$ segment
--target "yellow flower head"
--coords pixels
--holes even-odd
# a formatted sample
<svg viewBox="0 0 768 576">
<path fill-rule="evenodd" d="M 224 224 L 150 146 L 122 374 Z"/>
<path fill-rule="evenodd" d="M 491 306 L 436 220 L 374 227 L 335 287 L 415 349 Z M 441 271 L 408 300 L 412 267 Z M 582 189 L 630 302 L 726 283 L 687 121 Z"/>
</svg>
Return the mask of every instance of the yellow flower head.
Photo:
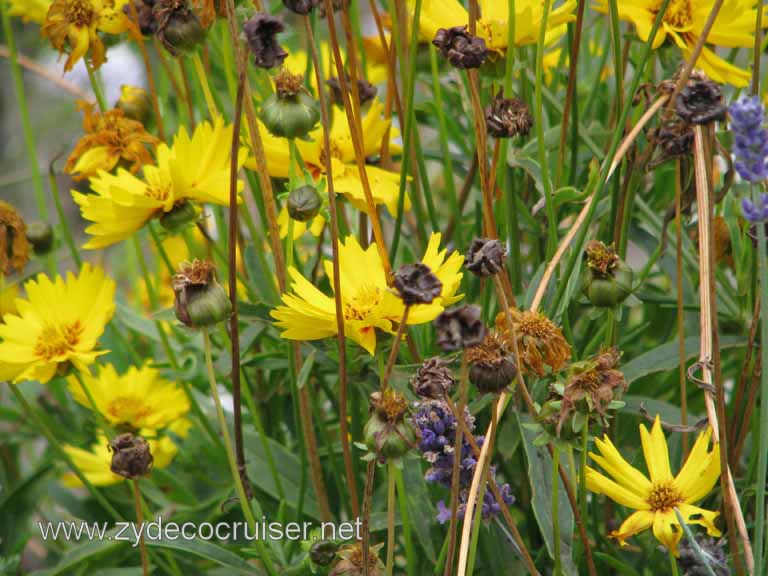
<svg viewBox="0 0 768 576">
<path fill-rule="evenodd" d="M 367 69 L 364 79 L 375 85 L 387 81 L 387 61 L 377 57 L 369 58 L 369 50 L 377 56 L 383 51 L 378 35 L 374 37 L 364 37 L 363 41 L 366 49 L 366 59 Z M 291 73 L 304 76 L 308 66 L 308 56 L 306 51 L 298 50 L 291 52 L 283 62 L 283 66 Z M 320 63 L 325 79 L 337 77 L 335 65 L 331 59 L 332 53 L 331 47 L 326 41 L 321 44 L 319 55 Z M 311 72 L 309 81 L 312 88 L 316 93 L 317 87 L 314 72 Z M 344 51 L 340 49 L 342 61 L 347 61 Z"/>
<path fill-rule="evenodd" d="M 101 170 L 111 172 L 120 161 L 130 165 L 130 171 L 136 174 L 144 164 L 151 164 L 153 160 L 150 150 L 158 144 L 159 140 L 147 132 L 140 122 L 127 118 L 121 109 L 112 109 L 102 114 L 94 109 L 94 105 L 81 101 L 77 105 L 84 112 L 83 127 L 85 134 L 78 142 L 67 160 L 65 171 L 75 175 L 75 180 L 81 180 L 95 176 Z"/>
<path fill-rule="evenodd" d="M 223 119 L 218 116 L 213 123 L 203 122 L 198 125 L 191 138 L 183 127 L 174 139 L 173 145 L 160 144 L 157 148 L 157 165 L 144 166 L 142 179 L 123 169 L 118 169 L 116 176 L 102 171 L 89 181 L 94 194 L 88 195 L 72 191 L 73 198 L 80 207 L 83 218 L 95 222 L 85 230 L 93 237 L 83 246 L 90 249 L 107 246 L 129 237 L 153 217 L 169 212 L 178 204 L 188 200 L 225 205 L 229 205 L 230 153 L 233 127 L 225 125 Z M 238 166 L 242 166 L 246 156 L 244 149 L 238 158 Z M 242 190 L 243 182 L 238 181 L 238 190 Z"/>
<path fill-rule="evenodd" d="M 595 493 L 604 494 L 616 502 L 636 511 L 627 518 L 617 531 L 612 532 L 610 536 L 617 539 L 622 547 L 626 544 L 626 539 L 649 528 L 660 542 L 676 555 L 682 531 L 675 513 L 676 507 L 687 524 L 697 524 L 705 527 L 709 535 L 716 537 L 722 535 L 713 523 L 719 513 L 703 509 L 694 505 L 709 493 L 718 480 L 720 473 L 719 444 L 714 444 L 710 452 L 711 428 L 699 435 L 684 465 L 676 476 L 672 476 L 667 444 L 658 415 L 650 433 L 644 425 L 640 424 L 640 432 L 642 448 L 650 479 L 627 462 L 621 455 L 607 436 L 595 441 L 600 454 L 589 454 L 612 478 L 606 476 L 589 467 L 586 471 L 586 487 Z"/>
<path fill-rule="evenodd" d="M 392 334 L 394 324 L 401 320 L 404 310 L 403 302 L 387 284 L 385 272 L 374 243 L 364 250 L 353 235 L 339 245 L 340 279 L 345 332 L 348 337 L 374 355 L 376 344 L 376 328 Z M 283 304 L 271 312 L 277 326 L 283 330 L 281 337 L 296 340 L 316 340 L 333 336 L 337 333 L 335 297 L 325 295 L 292 267 L 289 272 L 293 281 L 294 294 L 284 293 Z M 441 295 L 430 304 L 415 305 L 410 308 L 407 323 L 413 325 L 426 323 L 434 319 L 448 306 L 461 299 L 462 295 L 456 295 L 462 276 L 463 256 L 455 252 L 448 256 L 446 249 L 439 250 L 441 235 L 437 233 L 432 235 L 422 261 L 442 282 Z M 333 287 L 333 264 L 327 259 L 323 265 Z"/>
<path fill-rule="evenodd" d="M 62 53 L 68 50 L 69 54 L 63 70 L 70 71 L 76 62 L 85 56 L 91 48 L 91 61 L 95 69 L 99 67 L 106 61 L 106 47 L 97 32 L 101 31 L 113 34 L 118 34 L 128 29 L 128 21 L 123 12 L 123 7 L 128 0 L 53 0 L 41 30 L 42 35 L 48 38 L 55 49 Z"/>
<path fill-rule="evenodd" d="M 8 15 L 19 17 L 25 22 L 34 22 L 41 25 L 45 20 L 46 15 L 53 0 L 10 0 L 8 10 Z"/>
<path fill-rule="evenodd" d="M 95 486 L 102 487 L 117 484 L 125 480 L 125 478 L 112 472 L 111 467 L 113 454 L 109 447 L 109 441 L 106 436 L 102 434 L 89 450 L 67 445 L 63 448 L 75 465 L 84 475 L 89 482 Z M 155 437 L 151 430 L 146 430 L 141 433 L 147 440 L 153 459 L 153 468 L 162 469 L 168 467 L 178 452 L 178 447 L 169 436 Z M 62 478 L 63 485 L 74 488 L 83 485 L 74 473 L 68 472 Z M 182 437 L 186 434 L 178 434 Z"/>
<path fill-rule="evenodd" d="M 423 0 L 419 20 L 420 38 L 430 43 L 439 29 L 468 25 L 469 17 L 468 12 L 458 0 Z M 477 22 L 477 35 L 484 39 L 488 49 L 497 52 L 504 52 L 508 46 L 510 0 L 479 0 L 481 18 Z M 537 43 L 543 15 L 543 3 L 538 0 L 515 0 L 515 20 L 514 45 L 519 46 Z M 577 4 L 575 0 L 567 0 L 557 7 L 553 5 L 548 16 L 545 44 L 550 46 L 566 33 L 568 22 L 575 20 L 573 12 Z M 413 0 L 409 0 L 409 4 L 413 10 Z"/>
<path fill-rule="evenodd" d="M 60 366 L 70 363 L 77 369 L 83 371 L 100 355 L 107 352 L 96 350 L 97 342 L 115 309 L 114 297 L 115 283 L 99 268 L 93 268 L 86 262 L 77 276 L 70 272 L 65 279 L 58 275 L 53 283 L 45 274 L 39 274 L 36 279 L 25 282 L 26 300 L 16 299 L 17 314 L 6 314 L 0 327 L 0 380 L 11 380 L 15 382 L 35 380 L 45 383 L 51 380 Z"/>
<path fill-rule="evenodd" d="M 689 59 L 714 5 L 715 0 L 672 0 L 664 14 L 662 24 L 654 39 L 653 48 L 658 48 L 668 38 L 681 49 L 685 58 Z M 755 12 L 756 0 L 725 0 L 706 41 L 711 45 L 727 47 L 750 47 L 754 46 Z M 740 87 L 748 85 L 750 73 L 730 63 L 716 54 L 714 50 L 705 46 L 698 59 L 697 64 L 712 80 Z M 642 41 L 647 41 L 661 5 L 661 0 L 618 0 L 618 9 L 619 17 L 634 24 L 638 35 Z M 596 0 L 595 9 L 608 14 L 608 0 Z M 768 22 L 764 18 L 763 27 L 768 26 Z"/>
<path fill-rule="evenodd" d="M 146 365 L 139 368 L 130 367 L 126 373 L 119 375 L 111 363 L 100 368 L 98 375 L 82 374 L 82 378 L 94 400 L 99 412 L 114 426 L 127 426 L 134 430 L 149 428 L 156 430 L 165 428 L 186 414 L 190 408 L 189 401 L 183 389 L 176 384 L 161 378 L 158 371 Z M 90 400 L 77 377 L 70 376 L 67 383 L 75 400 L 87 408 L 91 408 Z"/>
</svg>

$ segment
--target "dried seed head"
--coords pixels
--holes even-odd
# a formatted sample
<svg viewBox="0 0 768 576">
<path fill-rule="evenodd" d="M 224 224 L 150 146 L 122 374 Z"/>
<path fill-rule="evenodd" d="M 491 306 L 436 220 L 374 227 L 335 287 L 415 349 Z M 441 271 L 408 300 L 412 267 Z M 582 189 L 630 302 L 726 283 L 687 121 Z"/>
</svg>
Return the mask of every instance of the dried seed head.
<svg viewBox="0 0 768 576">
<path fill-rule="evenodd" d="M 214 267 L 212 263 L 196 259 L 192 262 L 182 263 L 180 272 L 173 277 L 173 288 L 175 296 L 175 310 L 176 316 L 184 325 L 193 328 L 210 326 L 227 319 L 232 314 L 232 307 L 228 296 L 216 280 L 214 274 Z"/>
<path fill-rule="evenodd" d="M 510 307 L 509 312 L 513 327 L 513 331 L 508 329 L 506 315 L 503 311 L 496 316 L 496 328 L 508 336 L 516 336 L 518 356 L 518 367 L 524 375 L 532 373 L 541 377 L 546 374 L 544 366 L 549 366 L 554 373 L 559 370 L 571 359 L 571 350 L 570 346 L 563 336 L 561 330 L 543 314 L 529 310 L 522 311 Z"/>
<path fill-rule="evenodd" d="M 530 131 L 533 121 L 530 111 L 526 103 L 516 98 L 505 99 L 501 88 L 492 102 L 485 109 L 486 122 L 488 134 L 496 138 L 512 138 L 519 135 L 526 136 Z"/>
<path fill-rule="evenodd" d="M 148 442 L 142 436 L 135 436 L 131 433 L 124 433 L 111 440 L 109 446 L 112 453 L 111 471 L 116 474 L 128 479 L 132 479 L 144 476 L 152 469 L 153 459 Z"/>
<path fill-rule="evenodd" d="M 302 75 L 298 74 L 293 74 L 286 68 L 282 68 L 278 74 L 274 78 L 277 95 L 283 98 L 297 95 L 304 90 L 303 81 L 304 79 Z"/>
<path fill-rule="evenodd" d="M 686 85 L 676 97 L 675 106 L 678 115 L 687 122 L 698 125 L 708 124 L 717 121 L 725 121 L 727 108 L 719 85 L 709 79 L 702 73 L 694 72 Z"/>
<path fill-rule="evenodd" d="M 379 558 L 378 553 L 384 544 L 369 547 L 368 562 L 367 570 L 365 569 L 362 542 L 356 542 L 341 547 L 337 554 L 339 561 L 328 576 L 362 576 L 367 573 L 370 576 L 383 576 L 385 567 Z"/>
<path fill-rule="evenodd" d="M 377 88 L 365 79 L 358 79 L 357 81 L 360 104 L 363 105 L 374 99 L 377 94 Z M 327 80 L 326 83 L 330 90 L 331 99 L 336 106 L 343 106 L 343 99 L 340 81 L 336 76 Z M 351 93 L 350 84 L 351 80 L 347 77 L 347 86 Z"/>
<path fill-rule="evenodd" d="M 482 38 L 469 34 L 466 25 L 446 29 L 440 27 L 431 43 L 438 48 L 442 56 L 448 60 L 454 67 L 462 69 L 479 68 L 488 56 L 488 52 L 485 42 Z"/>
<path fill-rule="evenodd" d="M 285 27 L 282 19 L 263 13 L 258 13 L 244 23 L 244 32 L 256 66 L 262 68 L 271 68 L 282 65 L 288 54 L 277 41 L 276 35 L 284 31 Z"/>
<path fill-rule="evenodd" d="M 437 343 L 444 352 L 452 352 L 480 344 L 488 331 L 481 319 L 481 310 L 479 306 L 473 305 L 464 305 L 446 310 L 432 322 L 437 332 Z"/>
<path fill-rule="evenodd" d="M 410 306 L 418 304 L 428 304 L 433 302 L 435 298 L 439 297 L 442 291 L 442 283 L 426 264 L 420 263 L 402 265 L 395 273 L 394 276 L 393 285 L 398 292 L 403 302 L 406 306 Z"/>
<path fill-rule="evenodd" d="M 477 276 L 481 277 L 485 277 L 497 274 L 503 269 L 506 250 L 499 240 L 495 239 L 478 238 L 473 240 L 465 257 L 465 265 L 468 270 Z"/>
<path fill-rule="evenodd" d="M 482 393 L 498 394 L 502 392 L 513 380 L 517 375 L 517 367 L 514 361 L 512 339 L 502 332 L 491 332 L 485 338 L 481 344 L 466 350 L 466 358 L 470 368 L 469 376 L 470 380 L 478 389 Z"/>
<path fill-rule="evenodd" d="M 10 204 L 0 201 L 0 271 L 5 275 L 10 275 L 12 271 L 22 272 L 29 258 L 30 247 L 26 234 L 26 226 L 19 212 Z"/>
<path fill-rule="evenodd" d="M 323 0 L 283 0 L 284 6 L 293 12 L 300 15 L 306 15 L 310 13 L 318 3 Z"/>
<path fill-rule="evenodd" d="M 424 361 L 415 374 L 411 379 L 411 384 L 416 395 L 422 398 L 439 399 L 443 398 L 448 394 L 455 384 L 455 380 L 445 361 L 440 357 L 433 357 Z"/>
<path fill-rule="evenodd" d="M 584 256 L 588 267 L 592 270 L 594 274 L 604 277 L 611 276 L 619 264 L 620 259 L 612 246 L 606 246 L 602 241 L 592 240 L 587 245 L 585 249 Z"/>
<path fill-rule="evenodd" d="M 660 149 L 659 157 L 651 165 L 656 166 L 670 159 L 690 154 L 693 143 L 693 131 L 691 125 L 677 116 L 670 116 L 663 120 L 660 126 L 653 134 L 653 138 Z"/>
</svg>

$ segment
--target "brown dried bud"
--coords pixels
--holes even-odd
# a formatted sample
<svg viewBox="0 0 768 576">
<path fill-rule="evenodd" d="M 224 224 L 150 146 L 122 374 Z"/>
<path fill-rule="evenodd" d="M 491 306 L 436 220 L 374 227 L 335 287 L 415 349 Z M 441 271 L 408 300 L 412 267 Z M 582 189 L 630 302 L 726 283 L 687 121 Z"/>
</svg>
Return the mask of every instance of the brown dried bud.
<svg viewBox="0 0 768 576">
<path fill-rule="evenodd" d="M 148 442 L 142 436 L 135 436 L 131 433 L 125 433 L 118 436 L 111 441 L 109 447 L 113 454 L 111 465 L 111 471 L 116 474 L 128 479 L 132 479 L 144 476 L 152 469 L 153 459 Z"/>
<path fill-rule="evenodd" d="M 481 319 L 481 310 L 479 306 L 473 305 L 462 305 L 445 311 L 437 317 L 433 323 L 437 332 L 437 343 L 444 352 L 451 352 L 475 346 L 482 342 L 487 332 L 486 328 Z"/>
<path fill-rule="evenodd" d="M 530 111 L 526 103 L 516 98 L 505 99 L 501 88 L 492 102 L 485 109 L 486 122 L 488 134 L 496 138 L 512 138 L 519 135 L 526 136 L 530 131 L 533 121 Z"/>
<path fill-rule="evenodd" d="M 323 0 L 283 0 L 283 3 L 286 8 L 297 14 L 302 15 L 306 15 L 310 13 L 318 3 Z"/>
<path fill-rule="evenodd" d="M 303 76 L 299 74 L 293 74 L 286 68 L 282 68 L 278 74 L 274 77 L 275 87 L 278 96 L 283 98 L 297 95 L 304 90 L 303 80 L 304 80 Z"/>
<path fill-rule="evenodd" d="M 524 375 L 533 373 L 540 377 L 546 376 L 544 365 L 549 366 L 553 372 L 559 371 L 571 359 L 571 349 L 562 332 L 552 321 L 542 314 L 531 310 L 521 311 L 515 308 L 509 308 L 508 312 L 501 311 L 496 318 L 496 328 L 507 336 L 516 338 L 518 356 L 517 361 L 518 367 Z M 508 325 L 508 316 L 512 323 L 512 330 Z"/>
<path fill-rule="evenodd" d="M 285 27 L 282 19 L 263 13 L 258 13 L 244 23 L 244 32 L 250 49 L 254 57 L 255 66 L 263 68 L 271 68 L 282 65 L 288 54 L 277 41 L 276 35 L 284 31 Z"/>
<path fill-rule="evenodd" d="M 357 81 L 360 104 L 363 105 L 374 99 L 377 94 L 377 88 L 365 79 L 358 79 Z M 331 99 L 336 106 L 343 106 L 343 99 L 340 81 L 336 76 L 327 80 L 326 84 L 330 89 L 330 93 Z M 351 94 L 351 89 L 350 84 L 351 80 L 347 77 L 346 83 Z"/>
<path fill-rule="evenodd" d="M 511 339 L 506 334 L 499 332 L 492 332 L 487 335 L 482 343 L 466 350 L 466 359 L 470 366 L 469 379 L 478 389 L 482 393 L 498 394 L 502 392 L 513 380 L 517 375 L 517 367 L 514 360 L 512 349 L 513 345 Z"/>
<path fill-rule="evenodd" d="M 611 276 L 621 261 L 615 250 L 612 246 L 606 246 L 602 241 L 592 240 L 586 245 L 584 256 L 588 267 L 594 274 L 603 277 Z"/>
<path fill-rule="evenodd" d="M 431 43 L 440 50 L 441 55 L 449 61 L 454 67 L 462 69 L 479 68 L 488 56 L 488 52 L 485 42 L 482 38 L 468 34 L 467 25 L 453 27 L 448 29 L 440 28 Z"/>
<path fill-rule="evenodd" d="M 477 276 L 482 277 L 486 277 L 497 274 L 503 269 L 506 252 L 505 248 L 498 239 L 490 239 L 480 238 L 473 240 L 465 257 L 465 267 L 471 272 Z"/>
<path fill-rule="evenodd" d="M 155 0 L 153 7 L 153 15 L 156 23 L 155 34 L 169 53 L 174 56 L 192 51 L 204 41 L 206 36 L 206 30 L 186 0 Z"/>
<path fill-rule="evenodd" d="M 21 273 L 29 258 L 30 246 L 26 234 L 26 226 L 19 212 L 10 204 L 0 201 L 0 270 L 4 275 L 8 275 L 14 270 Z"/>
<path fill-rule="evenodd" d="M 432 303 L 434 299 L 439 297 L 442 291 L 442 283 L 426 264 L 420 263 L 403 265 L 394 273 L 393 285 L 398 292 L 403 302 L 406 306 L 410 306 L 418 304 L 427 304 Z"/>
<path fill-rule="evenodd" d="M 140 32 L 143 36 L 151 36 L 157 32 L 157 22 L 154 15 L 153 6 L 153 0 L 132 0 L 135 10 L 135 15 L 138 20 L 137 24 Z M 123 6 L 123 11 L 129 20 L 134 21 L 134 11 L 131 6 L 131 1 Z"/>
<path fill-rule="evenodd" d="M 448 394 L 455 384 L 455 380 L 451 371 L 448 367 L 446 362 L 440 357 L 433 357 L 424 361 L 415 374 L 411 379 L 411 384 L 416 394 L 421 398 L 442 399 Z"/>
<path fill-rule="evenodd" d="M 192 263 L 186 262 L 182 264 L 180 272 L 173 277 L 173 288 L 175 295 L 175 309 L 176 317 L 186 326 L 194 328 L 210 326 L 227 319 L 232 313 L 231 301 L 223 289 L 216 280 L 214 274 L 214 267 L 212 263 L 195 259 Z"/>
<path fill-rule="evenodd" d="M 702 73 L 693 73 L 687 84 L 678 94 L 675 101 L 675 108 L 680 117 L 691 124 L 702 125 L 717 121 L 725 121 L 727 108 L 719 85 L 709 79 Z"/>
<path fill-rule="evenodd" d="M 687 155 L 691 152 L 694 138 L 691 125 L 678 117 L 667 118 L 656 131 L 653 137 L 660 149 L 661 153 L 658 159 L 653 162 L 651 166 L 655 167 L 667 160 L 677 157 Z"/>
<path fill-rule="evenodd" d="M 362 576 L 366 574 L 369 576 L 383 576 L 385 567 L 379 558 L 378 553 L 384 544 L 369 547 L 368 562 L 367 571 L 364 565 L 364 558 L 362 542 L 355 542 L 355 543 L 344 545 L 337 554 L 339 561 L 328 576 Z"/>
</svg>

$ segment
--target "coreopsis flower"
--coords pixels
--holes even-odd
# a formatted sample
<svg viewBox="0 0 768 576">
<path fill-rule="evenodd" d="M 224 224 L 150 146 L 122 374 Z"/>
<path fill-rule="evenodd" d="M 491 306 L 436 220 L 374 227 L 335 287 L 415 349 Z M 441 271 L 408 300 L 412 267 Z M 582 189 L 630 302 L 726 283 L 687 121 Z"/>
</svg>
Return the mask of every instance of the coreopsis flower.
<svg viewBox="0 0 768 576">
<path fill-rule="evenodd" d="M 650 478 L 629 464 L 621 455 L 607 436 L 595 441 L 600 454 L 589 454 L 609 475 L 611 479 L 590 467 L 586 471 L 586 487 L 593 492 L 605 495 L 619 504 L 635 510 L 610 537 L 617 539 L 622 547 L 629 537 L 652 527 L 654 536 L 677 557 L 682 530 L 675 513 L 676 507 L 687 524 L 697 524 L 706 528 L 708 535 L 718 537 L 721 533 L 713 523 L 719 513 L 701 508 L 695 505 L 706 496 L 717 482 L 720 474 L 719 444 L 714 444 L 710 452 L 711 427 L 699 435 L 687 459 L 677 475 L 673 476 L 670 465 L 667 443 L 657 415 L 650 434 L 644 424 L 640 425 L 641 444 Z"/>
<path fill-rule="evenodd" d="M 123 166 L 128 166 L 131 173 L 137 173 L 144 165 L 154 163 L 151 151 L 160 141 L 145 130 L 144 126 L 139 122 L 128 118 L 121 109 L 115 108 L 102 113 L 91 104 L 80 100 L 77 107 L 84 112 L 83 124 L 84 136 L 77 142 L 66 163 L 65 172 L 74 175 L 75 180 L 82 180 L 96 176 L 100 171 L 111 172 L 119 163 Z"/>
<path fill-rule="evenodd" d="M 690 59 L 693 49 L 702 33 L 716 0 L 700 0 L 696 2 L 673 0 L 668 6 L 659 29 L 654 39 L 653 48 L 659 48 L 668 38 L 681 50 L 686 60 Z M 756 17 L 755 6 L 760 4 L 754 0 L 725 0 L 707 38 L 707 43 L 711 46 L 751 48 L 754 44 L 754 33 Z M 714 49 L 704 46 L 696 64 L 714 81 L 740 87 L 748 85 L 750 73 L 730 63 L 716 53 Z M 618 0 L 618 17 L 633 24 L 641 41 L 647 41 L 661 4 L 660 0 Z M 595 9 L 604 13 L 609 13 L 608 0 L 596 0 Z M 768 24 L 764 18 L 763 28 Z"/>
<path fill-rule="evenodd" d="M 559 370 L 571 359 L 571 347 L 563 336 L 561 329 L 545 316 L 540 313 L 532 311 L 521 311 L 510 307 L 509 312 L 512 321 L 517 342 L 519 357 L 517 361 L 519 369 L 525 374 L 533 373 L 540 377 L 545 375 L 545 365 L 549 366 L 554 373 Z M 496 328 L 502 332 L 508 332 L 506 315 L 503 311 L 496 316 Z"/>
<path fill-rule="evenodd" d="M 71 70 L 76 62 L 83 58 L 90 49 L 91 62 L 94 68 L 100 67 L 106 60 L 106 49 L 98 31 L 114 34 L 119 34 L 127 30 L 129 23 L 123 12 L 123 7 L 128 0 L 54 0 L 47 13 L 41 32 L 61 54 L 68 52 L 68 57 L 64 67 L 65 72 Z"/>
<path fill-rule="evenodd" d="M 367 206 L 362 182 L 356 164 L 351 132 L 346 115 L 336 110 L 329 135 L 334 189 L 336 193 L 342 194 L 360 211 L 367 212 Z M 366 170 L 375 205 L 384 204 L 392 217 L 397 214 L 399 191 L 400 173 L 367 164 Z M 382 142 L 390 126 L 391 120 L 383 118 L 383 104 L 378 100 L 374 100 L 362 119 L 363 146 L 366 156 L 378 155 Z M 274 136 L 260 123 L 260 130 L 270 176 L 277 178 L 288 178 L 291 159 L 288 139 Z M 302 161 L 315 179 L 320 180 L 325 174 L 324 151 L 322 126 L 309 133 L 309 140 L 296 140 L 296 146 Z M 316 236 L 321 233 L 325 220 L 321 214 L 306 223 L 294 222 L 294 237 L 298 239 L 309 227 Z M 283 206 L 279 218 L 282 236 L 287 235 L 288 219 L 287 207 Z M 248 169 L 257 170 L 256 159 L 250 156 L 245 165 Z M 410 200 L 406 194 L 404 209 L 410 210 Z M 396 131 L 392 129 L 389 137 L 396 137 Z"/>
<path fill-rule="evenodd" d="M 25 22 L 34 22 L 41 25 L 45 21 L 46 15 L 53 0 L 10 0 L 7 8 L 9 16 L 20 17 Z"/>
<path fill-rule="evenodd" d="M 439 29 L 447 29 L 468 25 L 470 15 L 459 0 L 423 0 L 419 20 L 419 34 L 422 41 L 432 41 Z M 477 36 L 483 40 L 488 50 L 497 53 L 504 52 L 508 47 L 509 16 L 510 0 L 479 0 L 480 17 L 477 21 Z M 543 3 L 535 0 L 514 0 L 515 20 L 514 45 L 519 46 L 537 43 L 543 15 Z M 568 22 L 575 20 L 573 12 L 577 4 L 575 0 L 566 0 L 556 7 L 554 1 L 547 20 L 546 45 L 552 44 L 565 34 Z M 409 7 L 413 10 L 413 0 L 408 0 Z"/>
<path fill-rule="evenodd" d="M 339 264 L 341 277 L 343 316 L 346 335 L 373 355 L 376 345 L 376 329 L 394 334 L 394 327 L 402 318 L 405 304 L 387 284 L 386 274 L 375 244 L 363 249 L 353 235 L 339 244 Z M 316 340 L 335 336 L 337 329 L 334 297 L 325 295 L 292 267 L 289 271 L 292 282 L 293 293 L 286 292 L 282 297 L 283 304 L 272 311 L 271 315 L 282 330 L 281 338 L 297 340 Z M 461 299 L 464 295 L 456 295 L 462 276 L 460 270 L 462 259 L 458 253 L 447 254 L 447 249 L 439 250 L 441 235 L 437 233 L 432 235 L 422 260 L 442 283 L 441 295 L 430 304 L 418 304 L 410 307 L 407 321 L 409 325 L 423 324 L 435 318 L 449 305 Z M 326 273 L 331 279 L 333 272 L 332 263 L 326 259 L 324 263 Z"/>
<path fill-rule="evenodd" d="M 86 371 L 98 356 L 107 353 L 97 349 L 98 340 L 115 310 L 114 296 L 115 284 L 100 268 L 95 268 L 86 262 L 77 276 L 70 271 L 65 279 L 58 275 L 53 282 L 44 274 L 40 275 L 24 284 L 27 300 L 17 299 L 18 314 L 6 314 L 0 327 L 0 380 L 10 380 L 15 383 L 27 380 L 35 380 L 45 383 L 52 379 L 59 368 L 70 365 L 81 371 Z"/>
<path fill-rule="evenodd" d="M 226 125 L 220 116 L 212 122 L 199 123 L 191 137 L 183 126 L 175 137 L 172 146 L 161 144 L 157 147 L 157 164 L 143 166 L 143 179 L 120 168 L 114 176 L 103 171 L 89 181 L 94 194 L 87 195 L 72 190 L 73 198 L 80 207 L 83 218 L 93 222 L 85 231 L 93 237 L 83 246 L 89 249 L 101 248 L 128 238 L 151 219 L 169 214 L 174 210 L 188 205 L 188 201 L 205 202 L 227 206 L 229 202 L 230 154 L 233 127 Z M 245 163 L 245 154 L 242 150 L 238 160 L 238 167 Z M 238 181 L 238 190 L 242 190 L 243 182 Z"/>
<path fill-rule="evenodd" d="M 734 137 L 734 150 L 736 170 L 743 179 L 749 182 L 760 182 L 768 178 L 768 130 L 765 126 L 765 109 L 759 98 L 755 96 L 751 98 L 743 97 L 730 107 L 729 112 L 731 119 L 730 127 Z"/>
<path fill-rule="evenodd" d="M 30 247 L 26 234 L 26 224 L 17 210 L 9 204 L 0 200 L 0 275 L 10 275 L 12 271 L 22 272 L 29 258 Z"/>
<path fill-rule="evenodd" d="M 174 382 L 163 379 L 158 371 L 145 364 L 138 368 L 132 366 L 124 374 L 118 374 L 112 363 L 100 367 L 97 375 L 85 374 L 81 375 L 100 413 L 114 426 L 136 430 L 147 428 L 156 430 L 165 428 L 186 415 L 190 408 L 189 400 L 183 389 Z M 74 399 L 82 405 L 90 409 L 91 403 L 78 378 L 71 375 L 68 379 L 68 385 Z"/>
</svg>

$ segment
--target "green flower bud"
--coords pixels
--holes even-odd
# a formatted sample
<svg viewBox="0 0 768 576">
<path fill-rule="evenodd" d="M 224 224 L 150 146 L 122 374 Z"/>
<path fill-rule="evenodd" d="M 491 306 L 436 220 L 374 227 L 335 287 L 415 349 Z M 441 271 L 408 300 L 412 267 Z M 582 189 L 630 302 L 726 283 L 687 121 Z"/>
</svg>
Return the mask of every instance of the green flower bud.
<svg viewBox="0 0 768 576">
<path fill-rule="evenodd" d="M 26 231 L 26 238 L 32 246 L 33 250 L 36 255 L 45 255 L 49 253 L 53 247 L 54 239 L 53 228 L 49 223 L 40 221 L 35 221 L 27 224 Z"/>
<path fill-rule="evenodd" d="M 183 263 L 180 272 L 173 277 L 173 287 L 175 295 L 175 309 L 176 317 L 185 325 L 192 328 L 206 327 L 228 319 L 232 313 L 232 307 L 229 297 L 221 286 L 215 279 L 213 263 L 196 259 L 191 263 Z"/>
<path fill-rule="evenodd" d="M 287 210 L 290 217 L 297 221 L 306 222 L 314 218 L 319 212 L 322 205 L 322 201 L 315 187 L 309 185 L 305 185 L 291 191 L 287 203 Z"/>
<path fill-rule="evenodd" d="M 159 220 L 161 225 L 167 230 L 171 232 L 178 232 L 189 224 L 193 222 L 197 219 L 197 211 L 191 203 L 183 200 L 182 202 L 175 204 L 169 212 L 163 213 Z"/>
<path fill-rule="evenodd" d="M 292 139 L 305 137 L 314 129 L 320 118 L 319 104 L 303 88 L 301 76 L 289 74 L 285 69 L 275 77 L 276 91 L 264 104 L 261 111 L 261 118 L 267 128 L 273 135 Z"/>
<path fill-rule="evenodd" d="M 158 36 L 166 49 L 174 56 L 194 51 L 197 47 L 205 41 L 206 35 L 206 31 L 201 24 L 194 12 L 188 9 L 182 9 L 173 13 L 167 20 L 165 25 L 158 30 Z"/>
<path fill-rule="evenodd" d="M 397 459 L 405 455 L 417 442 L 417 433 L 410 420 L 406 419 L 407 409 L 407 401 L 403 395 L 389 388 L 383 394 L 377 393 L 372 394 L 372 404 L 375 408 L 364 428 L 363 433 L 366 445 L 371 452 L 375 453 L 379 462 L 386 462 Z"/>
</svg>

